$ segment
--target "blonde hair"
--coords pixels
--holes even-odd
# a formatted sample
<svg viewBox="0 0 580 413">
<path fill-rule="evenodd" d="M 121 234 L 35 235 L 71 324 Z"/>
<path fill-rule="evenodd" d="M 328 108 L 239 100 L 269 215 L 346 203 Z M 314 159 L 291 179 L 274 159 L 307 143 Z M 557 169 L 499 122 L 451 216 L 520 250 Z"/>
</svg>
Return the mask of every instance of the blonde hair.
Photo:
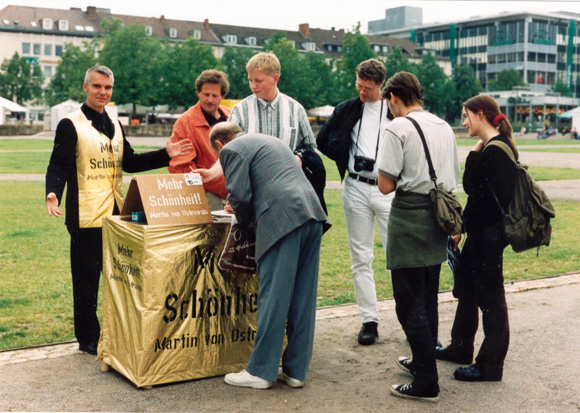
<svg viewBox="0 0 580 413">
<path fill-rule="evenodd" d="M 246 66 L 246 69 L 248 73 L 256 70 L 261 71 L 267 74 L 272 76 L 276 74 L 280 74 L 281 70 L 281 66 L 279 61 L 277 57 L 272 53 L 261 52 L 255 55 L 249 60 Z"/>
</svg>

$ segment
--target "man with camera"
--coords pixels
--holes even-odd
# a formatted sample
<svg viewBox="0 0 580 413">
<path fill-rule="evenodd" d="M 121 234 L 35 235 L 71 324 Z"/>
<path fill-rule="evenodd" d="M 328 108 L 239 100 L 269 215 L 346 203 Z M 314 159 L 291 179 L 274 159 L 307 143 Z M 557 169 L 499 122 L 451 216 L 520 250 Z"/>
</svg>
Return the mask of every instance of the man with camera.
<svg viewBox="0 0 580 413">
<path fill-rule="evenodd" d="M 378 189 L 378 172 L 376 161 L 384 130 L 392 118 L 386 102 L 381 98 L 381 89 L 386 77 L 386 68 L 378 59 L 370 59 L 358 64 L 356 71 L 356 89 L 359 96 L 341 103 L 335 109 L 330 119 L 324 124 L 317 137 L 318 149 L 336 163 L 342 180 L 347 174 L 342 197 L 351 254 L 353 279 L 360 313 L 362 320 L 362 327 L 358 335 L 358 342 L 362 345 L 372 345 L 378 337 L 378 312 L 373 268 L 374 222 L 376 218 L 384 249 L 386 247 L 388 218 L 393 195 L 384 197 Z"/>
</svg>

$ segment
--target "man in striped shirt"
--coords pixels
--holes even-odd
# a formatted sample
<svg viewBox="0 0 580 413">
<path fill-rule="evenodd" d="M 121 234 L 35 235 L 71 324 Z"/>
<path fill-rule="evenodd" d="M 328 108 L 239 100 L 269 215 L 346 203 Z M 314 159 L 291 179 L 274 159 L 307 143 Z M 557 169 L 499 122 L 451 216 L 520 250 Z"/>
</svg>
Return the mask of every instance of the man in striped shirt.
<svg viewBox="0 0 580 413">
<path fill-rule="evenodd" d="M 286 143 L 294 153 L 301 165 L 301 152 L 306 148 L 316 148 L 315 139 L 305 111 L 301 104 L 292 98 L 280 92 L 277 87 L 281 71 L 281 66 L 277 57 L 271 53 L 260 53 L 255 55 L 248 61 L 246 68 L 251 89 L 254 94 L 244 99 L 234 106 L 228 120 L 239 125 L 247 133 L 260 133 L 276 137 Z"/>
</svg>

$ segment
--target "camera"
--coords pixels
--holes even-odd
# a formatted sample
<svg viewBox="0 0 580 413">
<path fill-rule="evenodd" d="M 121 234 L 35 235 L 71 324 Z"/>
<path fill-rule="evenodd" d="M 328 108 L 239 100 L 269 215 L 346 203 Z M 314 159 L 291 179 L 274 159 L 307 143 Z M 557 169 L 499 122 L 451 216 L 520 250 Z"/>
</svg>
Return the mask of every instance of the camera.
<svg viewBox="0 0 580 413">
<path fill-rule="evenodd" d="M 374 169 L 375 160 L 371 158 L 366 157 L 359 155 L 355 155 L 354 158 L 354 170 L 357 172 L 364 171 L 371 171 L 371 173 Z"/>
</svg>

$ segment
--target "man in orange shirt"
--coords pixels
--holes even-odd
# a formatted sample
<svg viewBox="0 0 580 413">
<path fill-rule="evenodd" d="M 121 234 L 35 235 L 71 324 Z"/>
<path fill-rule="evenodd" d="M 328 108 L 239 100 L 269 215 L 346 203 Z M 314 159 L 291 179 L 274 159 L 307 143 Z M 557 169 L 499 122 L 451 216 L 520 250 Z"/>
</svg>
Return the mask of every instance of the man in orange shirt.
<svg viewBox="0 0 580 413">
<path fill-rule="evenodd" d="M 170 142 L 177 142 L 185 139 L 190 140 L 194 149 L 186 155 L 176 157 L 171 160 L 168 168 L 170 173 L 189 173 L 194 169 L 202 168 L 209 169 L 219 158 L 212 148 L 209 141 L 209 132 L 211 127 L 220 122 L 226 121 L 230 113 L 230 109 L 219 104 L 229 90 L 229 82 L 225 73 L 217 70 L 204 70 L 196 80 L 196 86 L 199 102 L 181 115 L 174 126 Z M 225 178 L 221 176 L 203 184 L 208 201 L 211 210 L 223 210 L 226 196 Z"/>
</svg>

